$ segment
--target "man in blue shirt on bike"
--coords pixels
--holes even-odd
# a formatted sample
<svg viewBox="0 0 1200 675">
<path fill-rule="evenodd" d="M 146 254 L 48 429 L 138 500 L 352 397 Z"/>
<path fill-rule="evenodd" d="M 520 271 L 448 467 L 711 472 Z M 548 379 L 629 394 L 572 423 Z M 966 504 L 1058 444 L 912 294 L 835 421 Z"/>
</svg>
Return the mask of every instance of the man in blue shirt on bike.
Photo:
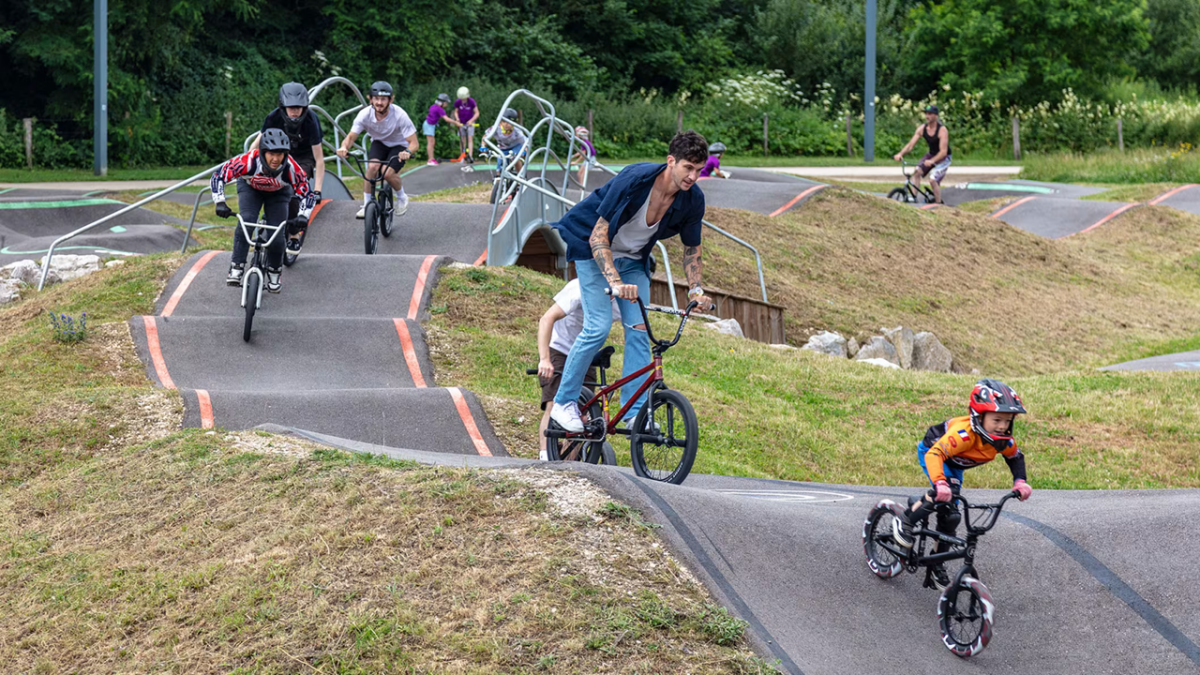
<svg viewBox="0 0 1200 675">
<path fill-rule="evenodd" d="M 570 433 L 584 431 L 576 399 L 592 360 L 607 339 L 613 319 L 608 290 L 616 297 L 625 329 L 625 344 L 622 378 L 650 364 L 650 346 L 636 298 L 649 301 L 648 258 L 657 241 L 679 235 L 684 246 L 684 266 L 690 290 L 688 296 L 704 307 L 712 305 L 702 288 L 701 236 L 705 205 L 703 193 L 695 185 L 708 154 L 708 144 L 701 135 L 691 130 L 676 135 L 670 143 L 666 163 L 640 163 L 627 166 L 620 174 L 572 208 L 555 227 L 567 244 L 568 260 L 575 263 L 576 274 L 579 279 L 585 326 L 569 352 L 550 418 Z M 636 417 L 645 397 L 632 405 L 625 419 L 627 426 Z M 645 376 L 628 384 L 622 393 L 637 391 L 644 380 Z"/>
</svg>

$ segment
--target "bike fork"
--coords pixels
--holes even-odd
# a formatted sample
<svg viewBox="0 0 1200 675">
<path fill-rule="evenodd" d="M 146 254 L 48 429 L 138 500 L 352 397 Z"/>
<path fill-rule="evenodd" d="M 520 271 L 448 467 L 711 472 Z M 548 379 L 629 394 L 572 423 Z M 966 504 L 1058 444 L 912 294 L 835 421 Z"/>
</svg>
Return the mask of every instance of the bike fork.
<svg viewBox="0 0 1200 675">
<path fill-rule="evenodd" d="M 259 280 L 256 297 L 254 300 L 256 309 L 261 308 L 261 300 L 265 278 L 259 267 L 254 266 L 246 269 L 243 276 L 242 285 L 242 290 L 241 307 L 245 308 L 247 305 L 247 279 L 250 274 L 254 274 L 258 276 Z"/>
</svg>

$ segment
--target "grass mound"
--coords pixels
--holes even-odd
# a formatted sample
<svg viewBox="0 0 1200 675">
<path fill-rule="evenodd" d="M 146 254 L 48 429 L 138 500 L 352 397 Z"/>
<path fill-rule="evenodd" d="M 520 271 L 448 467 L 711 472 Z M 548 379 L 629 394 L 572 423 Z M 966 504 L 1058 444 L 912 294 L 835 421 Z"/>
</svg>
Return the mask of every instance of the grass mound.
<svg viewBox="0 0 1200 675">
<path fill-rule="evenodd" d="M 918 210 L 840 188 L 830 188 L 814 196 L 804 207 L 774 219 L 744 211 L 709 208 L 709 218 L 719 226 L 757 245 L 763 257 L 770 301 L 786 306 L 787 334 L 792 342 L 802 344 L 811 332 L 828 329 L 847 335 L 878 334 L 880 327 L 901 325 L 938 334 L 963 370 L 975 368 L 1004 377 L 1107 365 L 1196 337 L 1194 326 L 1200 325 L 1200 255 L 1178 243 L 1200 239 L 1200 218 L 1164 207 L 1135 208 L 1088 234 L 1054 241 L 1037 237 L 982 215 L 955 209 Z M 756 298 L 758 286 L 753 260 L 743 249 L 710 232 L 705 235 L 705 282 Z M 669 247 L 676 266 L 682 253 L 675 241 Z"/>
<path fill-rule="evenodd" d="M 883 369 L 801 350 L 782 350 L 689 327 L 679 345 L 664 357 L 667 383 L 690 398 L 700 419 L 700 448 L 694 472 L 841 483 L 916 485 L 924 480 L 916 461 L 916 444 L 928 426 L 963 413 L 975 375 L 950 375 Z M 1019 437 L 1028 456 L 1031 481 L 1036 488 L 1200 487 L 1200 408 L 1195 407 L 1200 381 L 1189 374 L 1088 372 L 1006 378 L 1023 395 L 1032 414 L 1019 422 Z M 525 457 L 536 456 L 538 384 L 523 371 L 536 364 L 536 324 L 563 282 L 557 278 L 515 268 L 445 269 L 433 296 L 433 319 L 427 327 L 439 385 L 465 386 L 476 392 L 510 452 Z M 972 485 L 1006 488 L 1012 481 L 1002 462 L 972 471 Z M 627 443 L 614 439 L 619 458 L 628 463 Z"/>
</svg>

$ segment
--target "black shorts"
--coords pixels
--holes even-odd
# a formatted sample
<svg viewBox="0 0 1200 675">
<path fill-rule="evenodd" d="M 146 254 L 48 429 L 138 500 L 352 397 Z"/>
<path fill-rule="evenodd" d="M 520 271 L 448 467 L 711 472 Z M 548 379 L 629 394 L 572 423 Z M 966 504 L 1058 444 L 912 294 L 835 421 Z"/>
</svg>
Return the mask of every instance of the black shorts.
<svg viewBox="0 0 1200 675">
<path fill-rule="evenodd" d="M 371 144 L 368 151 L 368 159 L 373 161 L 386 162 L 387 166 L 394 172 L 399 172 L 406 162 L 399 159 L 397 154 L 409 150 L 405 145 L 389 146 L 378 141 L 372 140 Z"/>
<path fill-rule="evenodd" d="M 558 391 L 568 355 L 552 348 L 550 348 L 550 359 L 555 371 L 550 380 L 544 380 L 539 375 L 539 383 L 542 387 L 541 404 L 541 409 L 545 411 L 546 405 L 553 401 Z M 597 382 L 597 370 L 593 366 L 587 374 L 584 382 Z"/>
</svg>

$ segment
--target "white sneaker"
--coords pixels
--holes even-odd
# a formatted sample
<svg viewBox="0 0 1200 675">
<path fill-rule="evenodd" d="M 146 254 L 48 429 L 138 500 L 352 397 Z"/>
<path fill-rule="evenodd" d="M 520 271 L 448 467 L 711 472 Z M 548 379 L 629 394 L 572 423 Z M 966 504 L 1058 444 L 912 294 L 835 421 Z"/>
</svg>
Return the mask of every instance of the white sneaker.
<svg viewBox="0 0 1200 675">
<path fill-rule="evenodd" d="M 584 426 L 578 408 L 577 404 L 573 402 L 565 405 L 554 402 L 551 411 L 551 419 L 560 425 L 565 431 L 578 433 L 584 431 Z"/>
<path fill-rule="evenodd" d="M 548 454 L 547 450 L 543 449 L 539 452 L 539 460 L 542 461 L 549 461 L 548 458 Z"/>
<path fill-rule="evenodd" d="M 402 216 L 406 213 L 409 203 L 409 198 L 405 193 L 402 200 L 397 200 L 394 210 L 394 216 Z"/>
<path fill-rule="evenodd" d="M 362 204 L 364 205 L 356 212 L 355 218 L 361 220 L 365 218 L 365 210 L 366 204 Z"/>
</svg>

